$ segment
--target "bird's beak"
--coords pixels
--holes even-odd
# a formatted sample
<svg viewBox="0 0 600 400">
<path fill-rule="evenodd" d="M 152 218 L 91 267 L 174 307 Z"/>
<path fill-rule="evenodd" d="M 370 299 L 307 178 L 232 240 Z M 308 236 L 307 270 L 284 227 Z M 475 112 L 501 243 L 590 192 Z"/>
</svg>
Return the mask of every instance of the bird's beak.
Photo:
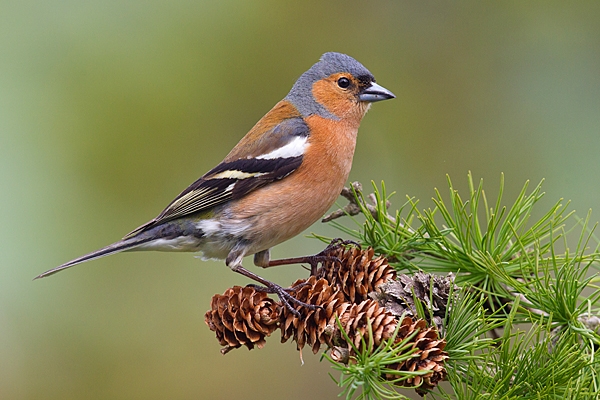
<svg viewBox="0 0 600 400">
<path fill-rule="evenodd" d="M 392 92 L 379 85 L 374 82 L 371 82 L 370 86 L 364 89 L 360 92 L 358 97 L 360 101 L 371 102 L 376 102 L 389 99 L 392 99 L 396 97 Z"/>
</svg>

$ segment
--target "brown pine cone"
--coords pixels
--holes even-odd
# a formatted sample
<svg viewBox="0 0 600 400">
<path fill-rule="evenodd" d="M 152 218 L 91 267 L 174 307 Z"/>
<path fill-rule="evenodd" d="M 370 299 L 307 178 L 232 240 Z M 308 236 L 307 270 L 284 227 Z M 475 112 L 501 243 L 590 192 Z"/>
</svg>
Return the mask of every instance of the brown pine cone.
<svg viewBox="0 0 600 400">
<path fill-rule="evenodd" d="M 342 293 L 329 285 L 324 278 L 319 279 L 315 276 L 311 276 L 308 280 L 297 280 L 291 287 L 297 289 L 293 296 L 301 302 L 320 307 L 313 310 L 302 305 L 295 305 L 295 309 L 301 314 L 300 319 L 286 308 L 282 306 L 281 327 L 282 335 L 281 342 L 285 342 L 290 338 L 297 343 L 298 350 L 302 349 L 305 345 L 309 345 L 315 354 L 319 351 L 321 344 L 331 345 L 332 334 L 336 326 L 336 316 L 344 312 L 350 305 L 345 301 Z"/>
<path fill-rule="evenodd" d="M 373 301 L 366 301 L 358 305 L 354 305 L 349 309 L 340 318 L 351 341 L 359 349 L 361 345 L 361 335 L 365 335 L 365 341 L 367 341 L 366 318 L 370 318 L 373 331 L 373 341 L 376 346 L 382 341 L 391 337 L 395 329 L 399 329 L 396 338 L 396 344 L 412 335 L 410 342 L 413 346 L 409 349 L 404 348 L 403 352 L 414 351 L 411 358 L 403 362 L 389 365 L 388 368 L 400 371 L 408 371 L 412 372 L 429 370 L 429 372 L 423 375 L 410 377 L 400 382 L 394 383 L 403 386 L 417 386 L 416 391 L 422 395 L 433 388 L 446 377 L 446 371 L 443 364 L 448 357 L 443 350 L 446 344 L 444 340 L 438 338 L 437 331 L 433 328 L 427 328 L 426 322 L 420 319 L 415 321 L 410 317 L 405 317 L 399 322 L 401 326 L 397 327 L 398 322 L 393 315 Z M 341 343 L 331 348 L 330 357 L 335 361 L 347 364 L 352 361 L 350 357 L 354 354 L 352 347 L 345 343 Z M 385 373 L 384 378 L 393 381 L 399 379 L 397 375 Z"/>
<path fill-rule="evenodd" d="M 402 371 L 411 371 L 409 372 L 429 370 L 430 372 L 424 375 L 418 375 L 404 380 L 400 384 L 404 386 L 418 386 L 415 391 L 422 395 L 428 390 L 435 388 L 440 380 L 446 379 L 446 371 L 443 363 L 449 357 L 444 350 L 446 343 L 444 339 L 439 339 L 437 331 L 433 328 L 427 328 L 425 320 L 420 319 L 416 321 L 409 317 L 404 317 L 401 322 L 401 326 L 396 340 L 399 341 L 414 333 L 416 329 L 418 332 L 411 341 L 413 349 L 417 349 L 413 355 L 409 360 L 389 367 Z M 397 376 L 390 374 L 386 374 L 386 379 L 395 380 Z"/>
<path fill-rule="evenodd" d="M 338 246 L 331 249 L 326 256 L 338 258 L 342 264 L 336 260 L 327 260 L 322 266 L 317 273 L 318 276 L 323 277 L 333 286 L 344 293 L 346 300 L 352 303 L 360 303 L 368 298 L 368 294 L 384 283 L 395 279 L 396 275 L 394 268 L 389 265 L 385 257 L 380 256 L 374 259 L 374 251 L 371 247 L 365 250 L 355 247 L 350 247 Z"/>
<path fill-rule="evenodd" d="M 396 384 L 416 387 L 417 393 L 422 394 L 433 388 L 447 376 L 443 363 L 449 357 L 444 350 L 445 341 L 439 338 L 436 328 L 428 328 L 425 320 L 415 320 L 406 314 L 414 313 L 414 303 L 419 301 L 434 311 L 434 318 L 445 314 L 452 277 L 439 278 L 424 274 L 396 277 L 396 273 L 383 256 L 375 258 L 373 249 L 362 250 L 358 247 L 329 247 L 324 255 L 337 259 L 324 261 L 314 277 L 296 281 L 288 290 L 301 303 L 317 306 L 313 308 L 294 303 L 290 304 L 299 316 L 280 303 L 267 297 L 266 293 L 257 291 L 252 287 L 233 287 L 221 295 L 212 296 L 211 309 L 205 313 L 205 321 L 223 346 L 222 354 L 244 345 L 250 349 L 264 346 L 266 337 L 281 327 L 282 342 L 292 339 L 300 350 L 308 344 L 316 354 L 323 344 L 332 349 L 331 356 L 334 360 L 344 363 L 351 362 L 356 348 L 362 349 L 363 343 L 371 343 L 375 346 L 392 337 L 397 327 L 396 343 L 412 335 L 410 342 L 414 352 L 410 359 L 387 367 L 402 371 L 428 371 L 424 375 L 414 376 Z M 391 381 L 399 378 L 391 373 L 383 377 Z M 338 321 L 347 335 L 342 335 L 338 325 Z"/>
<path fill-rule="evenodd" d="M 368 328 L 370 322 L 373 335 L 372 340 L 374 345 L 377 346 L 383 341 L 391 337 L 397 325 L 397 321 L 395 316 L 373 300 L 368 299 L 358 304 L 353 304 L 342 314 L 339 317 L 341 324 L 349 339 L 357 348 L 361 348 L 361 337 L 367 343 L 369 339 L 369 333 Z"/>
<path fill-rule="evenodd" d="M 234 286 L 226 291 L 223 295 L 214 295 L 211 302 L 211 309 L 205 313 L 205 321 L 211 330 L 215 332 L 220 344 L 224 346 L 220 351 L 224 354 L 235 348 L 240 348 L 243 344 L 251 350 L 256 346 L 261 349 L 265 343 L 265 338 L 278 328 L 279 314 L 279 304 L 268 297 L 266 293 L 257 291 L 253 288 L 248 286 L 244 287 Z"/>
</svg>

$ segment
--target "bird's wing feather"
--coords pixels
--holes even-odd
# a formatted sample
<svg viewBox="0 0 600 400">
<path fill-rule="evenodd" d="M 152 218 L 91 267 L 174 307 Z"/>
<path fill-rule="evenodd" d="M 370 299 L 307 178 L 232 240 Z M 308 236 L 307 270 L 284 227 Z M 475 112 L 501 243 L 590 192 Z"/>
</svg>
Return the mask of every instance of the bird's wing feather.
<svg viewBox="0 0 600 400">
<path fill-rule="evenodd" d="M 125 239 L 130 238 L 161 223 L 195 213 L 209 210 L 218 205 L 241 198 L 253 191 L 272 182 L 285 178 L 299 168 L 302 163 L 304 150 L 310 129 L 301 118 L 291 118 L 283 121 L 265 133 L 265 137 L 270 136 L 271 140 L 279 145 L 275 148 L 270 148 L 268 153 L 250 158 L 240 158 L 236 160 L 222 162 L 179 194 L 157 217 L 128 234 Z"/>
</svg>

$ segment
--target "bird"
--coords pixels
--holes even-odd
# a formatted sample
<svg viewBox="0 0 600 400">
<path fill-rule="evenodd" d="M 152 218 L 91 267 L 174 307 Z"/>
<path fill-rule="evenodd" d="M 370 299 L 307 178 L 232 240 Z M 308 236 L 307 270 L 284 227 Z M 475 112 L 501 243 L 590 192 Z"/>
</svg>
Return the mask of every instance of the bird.
<svg viewBox="0 0 600 400">
<path fill-rule="evenodd" d="M 372 73 L 352 57 L 338 52 L 327 52 L 311 67 L 298 78 L 287 95 L 259 120 L 219 164 L 185 189 L 156 217 L 127 234 L 123 239 L 98 250 L 74 259 L 38 275 L 34 279 L 44 278 L 81 263 L 125 251 L 175 251 L 200 253 L 202 258 L 224 260 L 229 268 L 265 286 L 255 286 L 278 295 L 290 309 L 289 302 L 298 302 L 286 289 L 244 268 L 242 262 L 244 257 L 254 255 L 254 265 L 262 268 L 311 260 L 306 257 L 271 260 L 269 249 L 296 236 L 315 222 L 332 206 L 341 192 L 350 173 L 360 123 L 372 103 L 395 98 L 392 92 L 377 84 Z"/>
</svg>

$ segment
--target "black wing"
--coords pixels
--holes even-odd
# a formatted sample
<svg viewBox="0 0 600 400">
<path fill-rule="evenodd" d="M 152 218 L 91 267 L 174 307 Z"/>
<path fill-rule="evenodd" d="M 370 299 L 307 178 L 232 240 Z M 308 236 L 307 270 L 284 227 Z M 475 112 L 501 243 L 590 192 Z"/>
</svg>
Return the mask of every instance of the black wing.
<svg viewBox="0 0 600 400">
<path fill-rule="evenodd" d="M 274 150 L 273 157 L 239 159 L 227 162 L 223 162 L 192 184 L 177 196 L 157 217 L 128 234 L 125 238 L 129 238 L 164 222 L 183 217 L 190 214 L 207 210 L 229 201 L 238 199 L 259 188 L 275 181 L 285 178 L 299 168 L 302 163 L 303 155 L 298 155 L 282 152 L 280 157 Z M 308 137 L 308 128 L 301 118 L 294 118 L 283 121 L 264 135 L 274 135 L 273 140 L 277 141 L 280 149 L 296 140 Z"/>
</svg>

